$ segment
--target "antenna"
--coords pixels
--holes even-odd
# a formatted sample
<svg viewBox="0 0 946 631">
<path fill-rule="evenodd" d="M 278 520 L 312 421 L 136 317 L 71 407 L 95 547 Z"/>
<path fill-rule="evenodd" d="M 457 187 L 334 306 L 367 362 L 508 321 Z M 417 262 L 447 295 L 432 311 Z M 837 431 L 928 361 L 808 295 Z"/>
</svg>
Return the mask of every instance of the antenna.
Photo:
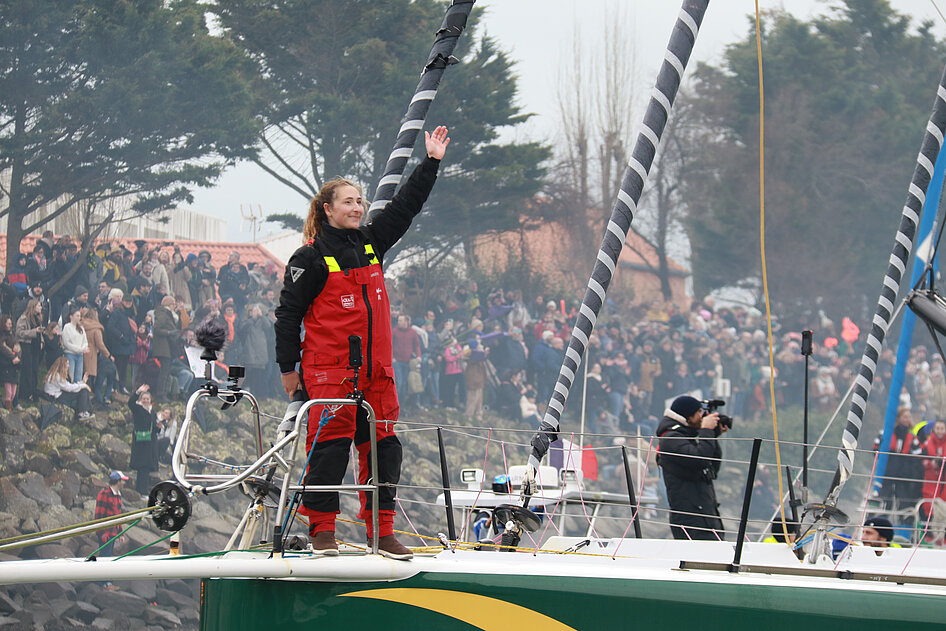
<svg viewBox="0 0 946 631">
<path fill-rule="evenodd" d="M 263 221 L 263 213 L 261 205 L 258 204 L 255 212 L 251 204 L 247 204 L 247 210 L 244 212 L 244 205 L 240 203 L 240 210 L 242 219 L 241 224 L 241 231 L 245 231 L 244 227 L 246 222 L 249 222 L 250 226 L 249 232 L 252 234 L 252 242 L 256 242 L 257 233 Z"/>
</svg>

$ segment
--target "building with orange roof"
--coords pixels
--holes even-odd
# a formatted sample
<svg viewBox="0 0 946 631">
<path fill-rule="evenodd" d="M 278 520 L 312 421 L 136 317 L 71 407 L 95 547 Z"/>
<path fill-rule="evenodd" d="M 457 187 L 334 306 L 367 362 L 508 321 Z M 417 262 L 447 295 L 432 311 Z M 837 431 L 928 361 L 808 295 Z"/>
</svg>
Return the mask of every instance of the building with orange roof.
<svg viewBox="0 0 946 631">
<path fill-rule="evenodd" d="M 230 252 L 239 252 L 241 264 L 248 267 L 259 265 L 277 274 L 281 279 L 285 263 L 259 244 L 253 243 L 236 243 L 201 241 L 157 239 L 151 238 L 139 239 L 124 237 L 125 238 L 102 239 L 96 241 L 96 246 L 106 242 L 113 247 L 123 246 L 133 252 L 136 248 L 135 241 L 142 241 L 147 243 L 150 249 L 165 249 L 171 254 L 175 245 L 180 246 L 183 257 L 192 253 L 197 255 L 202 251 L 207 251 L 211 256 L 211 262 L 217 269 L 226 262 Z M 35 235 L 28 235 L 21 240 L 20 252 L 28 253 L 32 251 L 39 237 Z M 0 261 L 6 260 L 7 234 L 0 234 Z"/>
<path fill-rule="evenodd" d="M 543 277 L 548 285 L 570 294 L 586 287 L 597 253 L 597 244 L 593 251 L 584 251 L 579 245 L 573 231 L 557 222 L 551 221 L 538 222 L 526 221 L 522 229 L 495 235 L 482 235 L 474 244 L 476 260 L 487 275 L 498 275 L 521 261 L 527 261 L 533 273 Z M 609 296 L 619 296 L 639 304 L 655 301 L 664 302 L 657 273 L 658 259 L 655 249 L 632 229 L 628 234 L 609 291 Z M 682 309 L 688 308 L 692 298 L 686 291 L 689 272 L 676 261 L 668 260 L 672 302 Z"/>
</svg>

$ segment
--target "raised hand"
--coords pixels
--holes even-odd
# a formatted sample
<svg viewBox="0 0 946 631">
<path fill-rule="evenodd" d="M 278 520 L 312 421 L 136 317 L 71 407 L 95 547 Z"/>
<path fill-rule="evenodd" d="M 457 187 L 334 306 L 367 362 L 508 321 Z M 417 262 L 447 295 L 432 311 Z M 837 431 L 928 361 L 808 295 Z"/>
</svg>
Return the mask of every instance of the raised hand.
<svg viewBox="0 0 946 631">
<path fill-rule="evenodd" d="M 439 126 L 431 133 L 425 131 L 425 140 L 427 155 L 432 158 L 440 160 L 444 157 L 446 149 L 450 142 L 450 139 L 447 135 L 449 130 L 444 126 Z"/>
</svg>

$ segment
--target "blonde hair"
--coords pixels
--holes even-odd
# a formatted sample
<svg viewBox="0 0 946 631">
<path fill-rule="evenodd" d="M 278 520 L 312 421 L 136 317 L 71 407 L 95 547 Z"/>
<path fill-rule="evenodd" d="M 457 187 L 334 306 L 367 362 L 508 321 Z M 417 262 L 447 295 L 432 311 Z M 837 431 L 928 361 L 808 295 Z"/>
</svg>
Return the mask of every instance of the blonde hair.
<svg viewBox="0 0 946 631">
<path fill-rule="evenodd" d="M 324 204 L 331 204 L 334 200 L 336 191 L 343 186 L 350 186 L 354 188 L 361 194 L 362 190 L 360 186 L 350 180 L 339 177 L 328 181 L 322 187 L 317 196 L 311 200 L 309 212 L 304 225 L 303 234 L 306 242 L 320 235 L 322 231 L 322 225 L 328 220 L 324 208 Z"/>
<path fill-rule="evenodd" d="M 33 298 L 28 301 L 26 309 L 24 311 L 27 323 L 33 326 L 41 325 L 42 317 L 40 314 L 36 314 L 36 306 L 41 304 L 39 299 Z"/>
<path fill-rule="evenodd" d="M 56 359 L 48 371 L 45 382 L 51 382 L 56 375 L 63 381 L 71 381 L 68 360 L 64 355 Z"/>
</svg>

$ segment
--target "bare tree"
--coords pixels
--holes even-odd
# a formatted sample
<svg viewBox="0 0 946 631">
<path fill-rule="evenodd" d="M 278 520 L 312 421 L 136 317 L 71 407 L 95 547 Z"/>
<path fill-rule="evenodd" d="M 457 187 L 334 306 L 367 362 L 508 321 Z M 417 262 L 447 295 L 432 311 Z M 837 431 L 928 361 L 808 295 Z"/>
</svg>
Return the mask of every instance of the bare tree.
<svg viewBox="0 0 946 631">
<path fill-rule="evenodd" d="M 590 94 L 587 90 L 589 77 L 594 70 L 586 61 L 579 28 L 576 24 L 573 39 L 570 60 L 560 68 L 557 96 L 561 129 L 565 146 L 558 159 L 561 173 L 565 177 L 564 186 L 573 192 L 571 202 L 577 204 L 580 209 L 590 207 L 589 176 L 590 164 L 589 145 L 593 124 L 591 117 L 593 110 L 587 106 Z"/>
<path fill-rule="evenodd" d="M 635 218 L 634 229 L 646 244 L 653 248 L 656 255 L 656 262 L 632 245 L 628 244 L 631 249 L 637 252 L 645 263 L 659 279 L 662 294 L 665 300 L 670 300 L 672 296 L 670 281 L 671 272 L 669 263 L 671 251 L 684 253 L 688 244 L 684 222 L 688 207 L 681 193 L 682 178 L 690 162 L 692 147 L 688 113 L 690 108 L 682 92 L 665 128 L 660 150 L 655 160 Z"/>
<path fill-rule="evenodd" d="M 641 108 L 637 107 L 641 94 L 635 52 L 631 41 L 624 35 L 629 23 L 634 21 L 627 15 L 626 6 L 616 4 L 607 8 L 602 17 L 602 27 L 596 30 L 604 36 L 589 41 L 576 26 L 568 59 L 560 67 L 557 95 L 561 137 L 556 168 L 558 178 L 550 188 L 550 193 L 565 215 L 581 248 L 592 252 L 600 242 L 602 229 L 618 191 L 627 159 L 634 117 Z"/>
<path fill-rule="evenodd" d="M 617 196 L 626 164 L 633 126 L 632 118 L 640 109 L 641 93 L 635 50 L 630 40 L 622 32 L 622 27 L 631 21 L 626 16 L 623 5 L 611 14 L 611 10 L 605 12 L 602 46 L 604 54 L 598 57 L 607 61 L 597 66 L 598 72 L 594 75 L 596 114 L 595 124 L 599 144 L 598 157 L 600 172 L 601 202 L 608 209 Z"/>
</svg>

